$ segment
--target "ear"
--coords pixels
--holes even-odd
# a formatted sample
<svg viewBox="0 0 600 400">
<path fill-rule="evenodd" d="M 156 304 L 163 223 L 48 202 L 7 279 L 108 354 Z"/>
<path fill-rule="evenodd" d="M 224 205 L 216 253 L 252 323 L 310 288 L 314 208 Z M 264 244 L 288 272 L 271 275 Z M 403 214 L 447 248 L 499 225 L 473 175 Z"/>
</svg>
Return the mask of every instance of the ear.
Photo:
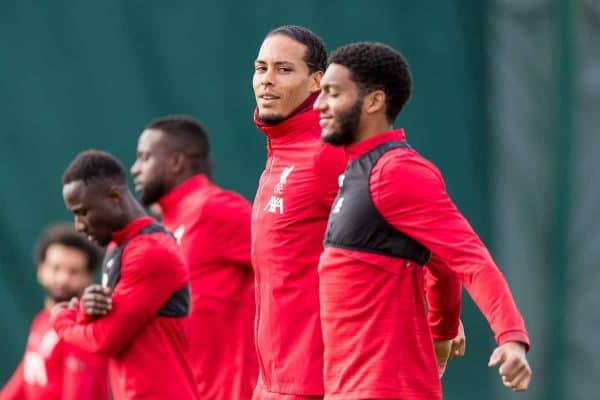
<svg viewBox="0 0 600 400">
<path fill-rule="evenodd" d="M 382 90 L 376 90 L 372 92 L 365 96 L 363 105 L 364 109 L 367 114 L 375 114 L 381 112 L 385 112 L 386 102 L 386 93 Z"/>
<path fill-rule="evenodd" d="M 320 90 L 320 83 L 322 76 L 323 78 L 324 72 L 322 71 L 314 71 L 310 76 L 310 87 L 309 89 L 311 93 L 312 93 L 316 92 Z"/>
<path fill-rule="evenodd" d="M 108 192 L 108 198 L 111 203 L 116 204 L 120 203 L 121 199 L 122 199 L 123 193 L 122 194 L 123 189 L 122 187 L 117 185 L 114 185 L 109 187 Z"/>
<path fill-rule="evenodd" d="M 182 172 L 184 170 L 185 166 L 186 157 L 184 153 L 180 152 L 173 152 L 169 158 L 169 162 L 168 163 L 169 167 L 174 174 L 178 174 Z"/>
</svg>

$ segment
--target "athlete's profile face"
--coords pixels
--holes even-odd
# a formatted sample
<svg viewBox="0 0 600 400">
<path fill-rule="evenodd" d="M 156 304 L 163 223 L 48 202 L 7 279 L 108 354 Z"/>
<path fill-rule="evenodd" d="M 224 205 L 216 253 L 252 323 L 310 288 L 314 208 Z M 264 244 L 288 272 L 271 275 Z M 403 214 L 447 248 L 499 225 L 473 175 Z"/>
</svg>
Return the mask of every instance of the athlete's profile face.
<svg viewBox="0 0 600 400">
<path fill-rule="evenodd" d="M 146 208 L 155 203 L 167 193 L 167 176 L 171 152 L 170 147 L 166 142 L 164 133 L 160 130 L 154 129 L 145 129 L 139 137 L 137 148 L 137 157 L 135 162 L 131 168 L 131 173 L 134 179 L 135 186 L 135 190 L 138 194 L 141 202 Z"/>
<path fill-rule="evenodd" d="M 70 247 L 59 243 L 54 243 L 49 245 L 46 250 L 44 260 L 39 263 L 37 273 L 38 281 L 45 290 L 48 296 L 56 302 L 67 301 L 73 297 L 79 295 L 83 290 L 87 286 L 92 282 L 92 274 L 88 268 L 88 257 L 86 253 L 79 249 L 74 247 Z"/>
<path fill-rule="evenodd" d="M 320 125 L 322 129 L 322 139 L 331 144 L 340 146 L 345 145 L 349 145 L 355 142 L 360 125 L 363 102 L 359 87 L 351 78 L 351 72 L 347 67 L 337 64 L 331 64 L 327 69 L 321 81 L 321 92 L 315 103 L 314 108 L 320 112 Z"/>
<path fill-rule="evenodd" d="M 111 241 L 113 232 L 122 220 L 123 214 L 121 208 L 121 192 L 122 188 L 112 185 L 108 182 L 103 180 L 93 180 L 86 183 L 82 180 L 77 180 L 69 183 L 63 186 L 63 197 L 66 207 L 74 216 L 75 229 L 79 232 L 85 234 L 89 240 L 97 242 L 100 246 L 105 246 Z"/>
<path fill-rule="evenodd" d="M 277 34 L 264 39 L 254 64 L 253 87 L 259 114 L 259 118 L 265 122 L 274 124 L 282 121 L 288 116 L 313 93 L 319 90 L 319 80 L 323 73 L 319 71 L 310 73 L 309 68 L 304 59 L 307 50 L 306 46 L 284 35 Z"/>
</svg>

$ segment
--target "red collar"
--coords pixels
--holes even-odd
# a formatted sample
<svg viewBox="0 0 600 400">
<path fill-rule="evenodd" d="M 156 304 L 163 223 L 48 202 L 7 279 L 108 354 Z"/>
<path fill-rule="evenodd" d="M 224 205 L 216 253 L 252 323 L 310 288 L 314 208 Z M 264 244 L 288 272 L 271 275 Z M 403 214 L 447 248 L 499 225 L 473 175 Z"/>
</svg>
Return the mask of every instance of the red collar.
<svg viewBox="0 0 600 400">
<path fill-rule="evenodd" d="M 269 146 L 276 146 L 282 144 L 288 143 L 300 135 L 307 132 L 316 129 L 320 129 L 319 124 L 320 113 L 312 108 L 315 100 L 318 97 L 319 91 L 310 96 L 287 118 L 281 122 L 275 125 L 265 124 L 258 116 L 258 109 L 256 108 L 254 114 L 254 121 L 258 129 L 266 135 L 269 140 Z"/>
<path fill-rule="evenodd" d="M 119 230 L 112 233 L 112 238 L 114 242 L 118 245 L 123 244 L 127 240 L 133 237 L 137 234 L 144 228 L 149 225 L 155 222 L 155 219 L 147 216 L 145 216 L 134 220 L 127 225 L 123 228 Z"/>
<path fill-rule="evenodd" d="M 164 220 L 169 220 L 172 213 L 176 212 L 176 208 L 180 201 L 190 193 L 205 188 L 210 182 L 208 178 L 205 174 L 198 174 L 187 179 L 161 198 L 160 198 L 158 202 L 161 208 Z"/>
<path fill-rule="evenodd" d="M 353 145 L 347 147 L 346 150 L 347 155 L 350 161 L 354 160 L 367 153 L 378 146 L 386 142 L 393 141 L 406 141 L 406 136 L 403 129 L 394 130 L 380 133 Z"/>
</svg>

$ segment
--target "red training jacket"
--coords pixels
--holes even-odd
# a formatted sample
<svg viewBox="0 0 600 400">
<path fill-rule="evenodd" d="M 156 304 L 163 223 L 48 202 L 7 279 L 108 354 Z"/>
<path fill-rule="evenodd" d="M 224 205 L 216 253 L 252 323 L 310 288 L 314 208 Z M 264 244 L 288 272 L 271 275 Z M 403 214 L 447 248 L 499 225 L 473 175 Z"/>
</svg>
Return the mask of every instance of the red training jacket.
<svg viewBox="0 0 600 400">
<path fill-rule="evenodd" d="M 325 347 L 325 398 L 331 400 L 377 398 L 400 398 L 408 400 L 441 400 L 441 391 L 423 297 L 423 268 L 407 260 L 327 246 L 319 264 L 321 313 Z M 447 194 L 442 176 L 436 167 L 413 150 L 398 148 L 385 153 L 373 168 L 370 178 L 371 197 L 376 208 L 388 223 L 426 247 L 433 253 L 428 266 L 432 274 L 442 277 L 450 273 L 455 273 L 488 320 L 500 344 L 512 340 L 530 344 L 523 320 L 514 302 L 506 282 L 483 244 Z M 405 140 L 404 131 L 398 130 L 377 135 L 348 148 L 348 156 L 352 161 L 389 140 Z M 445 301 L 451 304 L 459 303 L 460 291 L 441 292 L 429 299 L 435 311 Z M 450 332 L 444 333 L 444 324 L 439 324 L 437 334 L 440 338 L 452 336 Z M 448 317 L 456 321 L 457 313 Z"/>
<path fill-rule="evenodd" d="M 32 323 L 24 357 L 17 369 L 0 393 L 0 400 L 108 400 L 108 385 L 107 360 L 101 356 L 86 352 L 61 340 L 50 324 L 50 317 L 49 312 L 44 310 L 38 314 Z"/>
<path fill-rule="evenodd" d="M 180 244 L 182 256 L 189 267 L 192 299 L 190 345 L 192 366 L 198 387 L 199 399 L 214 400 L 249 400 L 257 381 L 258 371 L 253 331 L 255 308 L 253 275 L 250 258 L 250 223 L 251 207 L 248 201 L 236 193 L 224 190 L 210 182 L 205 175 L 197 175 L 183 182 L 159 201 L 163 214 L 163 225 L 173 232 Z"/>
<path fill-rule="evenodd" d="M 260 374 L 255 399 L 286 398 L 285 394 L 300 396 L 323 395 L 323 343 L 319 316 L 318 277 L 317 268 L 329 211 L 338 189 L 338 178 L 346 163 L 343 149 L 324 144 L 320 139 L 319 112 L 312 110 L 295 114 L 279 124 L 271 126 L 263 124 L 255 115 L 255 123 L 268 137 L 268 156 L 265 170 L 261 176 L 252 211 L 252 260 L 255 272 L 257 312 L 255 328 Z"/>
<path fill-rule="evenodd" d="M 180 256 L 176 241 L 169 235 L 161 232 L 134 236 L 141 230 L 155 221 L 149 217 L 143 217 L 132 222 L 120 231 L 112 233 L 114 242 L 119 245 L 131 238 L 123 253 L 121 261 L 121 276 L 112 295 L 112 308 L 107 315 L 90 321 L 84 314 L 82 307 L 78 311 L 70 309 L 61 310 L 52 320 L 55 330 L 65 341 L 88 351 L 108 356 L 112 390 L 116 399 L 197 399 L 196 389 L 189 361 L 189 317 L 175 318 L 156 315 L 174 292 L 185 286 L 189 279 L 187 269 Z"/>
</svg>

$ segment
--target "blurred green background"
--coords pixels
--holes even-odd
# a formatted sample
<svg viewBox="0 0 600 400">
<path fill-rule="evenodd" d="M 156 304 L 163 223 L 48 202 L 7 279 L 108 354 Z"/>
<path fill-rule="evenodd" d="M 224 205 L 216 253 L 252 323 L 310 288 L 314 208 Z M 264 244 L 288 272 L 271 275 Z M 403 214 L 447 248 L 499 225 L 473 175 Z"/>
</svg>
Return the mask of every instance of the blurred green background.
<svg viewBox="0 0 600 400">
<path fill-rule="evenodd" d="M 80 151 L 91 147 L 111 151 L 128 166 L 134 161 L 137 136 L 149 119 L 167 114 L 186 113 L 198 118 L 210 132 L 216 182 L 252 198 L 265 160 L 265 140 L 251 122 L 254 103 L 251 86 L 254 59 L 265 33 L 281 24 L 306 25 L 322 37 L 330 50 L 354 40 L 385 41 L 407 56 L 414 75 L 414 96 L 396 124 L 406 129 L 410 143 L 443 170 L 451 196 L 487 244 L 509 280 L 532 335 L 530 359 L 535 374 L 531 390 L 518 399 L 594 399 L 600 389 L 600 355 L 594 340 L 600 326 L 599 294 L 600 220 L 597 208 L 600 198 L 597 152 L 600 147 L 600 2 L 593 0 L 451 0 L 439 1 L 375 0 L 277 2 L 207 1 L 89 1 L 21 2 L 0 1 L 0 168 L 0 229 L 0 385 L 6 381 L 22 355 L 30 321 L 42 304 L 42 293 L 35 280 L 31 249 L 44 225 L 69 218 L 62 202 L 60 177 L 68 162 Z M 444 379 L 445 399 L 510 399 L 518 397 L 502 387 L 496 371 L 485 366 L 495 343 L 486 322 L 470 300 L 465 300 L 463 318 L 469 339 L 466 358 L 452 362 Z"/>
</svg>

